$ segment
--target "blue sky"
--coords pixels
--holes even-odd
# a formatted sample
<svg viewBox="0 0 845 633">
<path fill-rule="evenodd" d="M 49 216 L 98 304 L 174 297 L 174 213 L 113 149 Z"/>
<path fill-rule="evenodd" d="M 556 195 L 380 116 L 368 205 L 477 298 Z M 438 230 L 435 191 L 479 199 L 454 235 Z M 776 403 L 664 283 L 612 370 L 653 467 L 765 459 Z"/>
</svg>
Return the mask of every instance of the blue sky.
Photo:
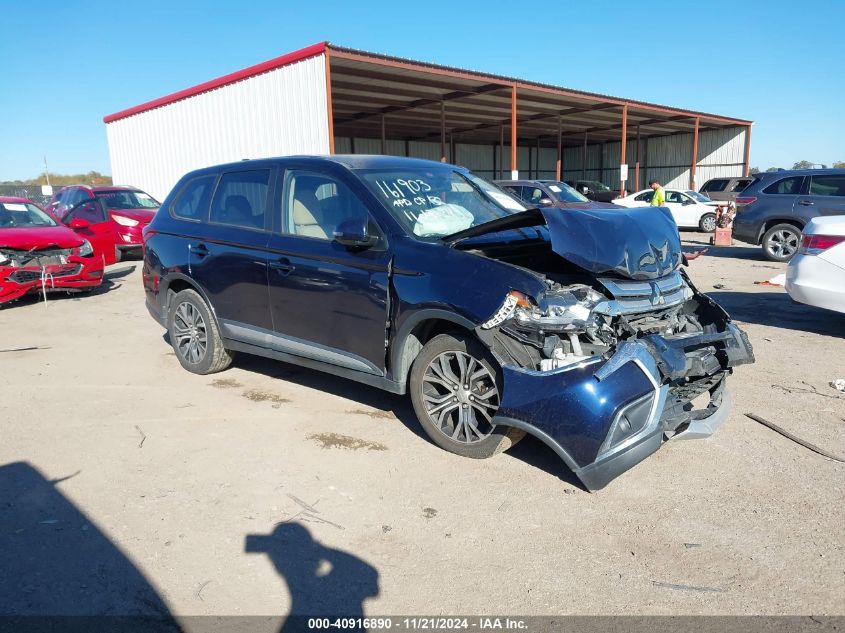
<svg viewBox="0 0 845 633">
<path fill-rule="evenodd" d="M 0 40 L 0 180 L 34 177 L 43 168 L 42 156 L 46 154 L 52 172 L 110 171 L 103 116 L 322 40 L 355 48 L 540 81 L 590 91 L 754 120 L 751 165 L 789 167 L 798 159 L 822 163 L 845 160 L 845 84 L 842 66 L 841 28 L 845 20 L 845 2 L 839 0 L 792 2 L 638 2 L 456 2 L 283 1 L 218 2 L 24 2 L 1 0 L 0 7 L 5 32 Z"/>
</svg>

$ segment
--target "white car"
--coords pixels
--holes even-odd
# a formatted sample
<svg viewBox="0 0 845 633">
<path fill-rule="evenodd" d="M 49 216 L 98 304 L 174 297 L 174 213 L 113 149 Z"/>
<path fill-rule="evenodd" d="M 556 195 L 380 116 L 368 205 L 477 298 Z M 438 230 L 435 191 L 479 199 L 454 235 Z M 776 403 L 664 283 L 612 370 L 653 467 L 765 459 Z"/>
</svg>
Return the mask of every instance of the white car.
<svg viewBox="0 0 845 633">
<path fill-rule="evenodd" d="M 666 207 L 669 208 L 675 221 L 679 228 L 697 228 L 706 232 L 713 232 L 716 227 L 716 206 L 721 203 L 712 200 L 700 193 L 690 190 L 665 189 L 666 199 Z M 613 200 L 614 204 L 629 207 L 648 206 L 654 194 L 653 189 L 647 189 Z"/>
<path fill-rule="evenodd" d="M 786 273 L 785 289 L 794 300 L 806 304 L 839 312 L 845 313 L 845 216 L 823 216 L 814 218 L 804 227 L 802 241 L 797 253 L 789 262 Z"/>
</svg>

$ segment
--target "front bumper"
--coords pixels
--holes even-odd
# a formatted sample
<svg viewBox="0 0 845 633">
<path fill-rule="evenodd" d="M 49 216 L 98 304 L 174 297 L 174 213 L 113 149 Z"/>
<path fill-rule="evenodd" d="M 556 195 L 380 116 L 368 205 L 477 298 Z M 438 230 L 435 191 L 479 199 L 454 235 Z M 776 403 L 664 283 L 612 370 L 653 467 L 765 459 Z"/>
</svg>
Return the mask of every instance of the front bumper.
<svg viewBox="0 0 845 633">
<path fill-rule="evenodd" d="M 5 303 L 21 297 L 29 292 L 42 291 L 64 291 L 85 290 L 99 286 L 102 282 L 104 272 L 102 259 L 98 257 L 84 257 L 70 256 L 65 264 L 50 265 L 42 268 L 38 266 L 0 267 L 0 303 Z"/>
<path fill-rule="evenodd" d="M 656 451 L 667 438 L 690 439 L 710 436 L 729 415 L 731 399 L 725 388 L 725 379 L 731 367 L 753 361 L 753 351 L 744 333 L 730 323 L 724 332 L 690 336 L 664 337 L 654 335 L 620 344 L 609 359 L 595 358 L 578 365 L 547 372 L 534 371 L 510 366 L 503 367 L 503 397 L 493 423 L 520 428 L 544 441 L 563 459 L 589 490 L 597 490 Z M 694 410 L 690 402 L 702 393 L 709 393 L 710 401 L 704 409 Z"/>
</svg>

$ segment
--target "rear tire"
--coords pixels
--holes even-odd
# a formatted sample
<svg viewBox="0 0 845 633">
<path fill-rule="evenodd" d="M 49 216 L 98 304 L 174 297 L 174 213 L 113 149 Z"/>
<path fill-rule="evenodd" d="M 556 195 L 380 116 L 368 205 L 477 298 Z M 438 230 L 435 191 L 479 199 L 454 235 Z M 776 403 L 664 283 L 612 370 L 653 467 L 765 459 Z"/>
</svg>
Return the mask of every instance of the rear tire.
<svg viewBox="0 0 845 633">
<path fill-rule="evenodd" d="M 801 241 L 801 230 L 797 227 L 791 224 L 782 223 L 774 226 L 767 230 L 763 236 L 761 243 L 763 251 L 765 257 L 771 261 L 780 262 L 788 262 L 794 255 L 797 251 Z"/>
<path fill-rule="evenodd" d="M 701 231 L 709 233 L 713 233 L 716 228 L 716 218 L 715 214 L 707 213 L 700 218 L 699 227 Z"/>
<path fill-rule="evenodd" d="M 168 316 L 168 335 L 176 356 L 183 368 L 195 374 L 206 375 L 224 370 L 231 364 L 234 354 L 225 348 L 216 323 L 206 303 L 196 291 L 187 288 L 176 294 L 172 301 Z"/>
<path fill-rule="evenodd" d="M 425 345 L 415 360 L 410 373 L 409 386 L 414 410 L 423 428 L 435 444 L 448 451 L 464 457 L 479 459 L 488 458 L 508 449 L 524 437 L 525 432 L 516 428 L 493 425 L 491 421 L 500 402 L 501 387 L 501 371 L 497 362 L 483 345 L 469 335 L 456 333 L 437 335 Z"/>
</svg>

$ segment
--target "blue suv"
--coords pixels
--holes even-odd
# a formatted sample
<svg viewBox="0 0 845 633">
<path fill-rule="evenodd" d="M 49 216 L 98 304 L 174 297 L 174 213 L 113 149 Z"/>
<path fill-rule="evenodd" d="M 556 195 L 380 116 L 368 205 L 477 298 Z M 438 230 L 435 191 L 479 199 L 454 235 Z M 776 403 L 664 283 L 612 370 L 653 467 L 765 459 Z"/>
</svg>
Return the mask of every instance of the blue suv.
<svg viewBox="0 0 845 633">
<path fill-rule="evenodd" d="M 730 399 L 724 383 L 734 366 L 754 360 L 749 342 L 720 307 L 695 289 L 683 270 L 678 232 L 669 211 L 650 208 L 565 210 L 529 208 L 511 195 L 460 167 L 416 159 L 356 155 L 267 159 L 217 166 L 189 173 L 177 184 L 146 231 L 143 276 L 148 310 L 166 329 L 179 361 L 186 370 L 203 375 L 226 369 L 236 352 L 254 354 L 325 371 L 410 397 L 421 425 L 436 444 L 463 457 L 486 458 L 510 447 L 528 432 L 550 445 L 589 489 L 597 489 L 659 448 L 665 439 L 705 437 L 727 416 Z M 690 402 L 704 393 L 710 396 L 705 406 L 696 410 Z"/>
</svg>

